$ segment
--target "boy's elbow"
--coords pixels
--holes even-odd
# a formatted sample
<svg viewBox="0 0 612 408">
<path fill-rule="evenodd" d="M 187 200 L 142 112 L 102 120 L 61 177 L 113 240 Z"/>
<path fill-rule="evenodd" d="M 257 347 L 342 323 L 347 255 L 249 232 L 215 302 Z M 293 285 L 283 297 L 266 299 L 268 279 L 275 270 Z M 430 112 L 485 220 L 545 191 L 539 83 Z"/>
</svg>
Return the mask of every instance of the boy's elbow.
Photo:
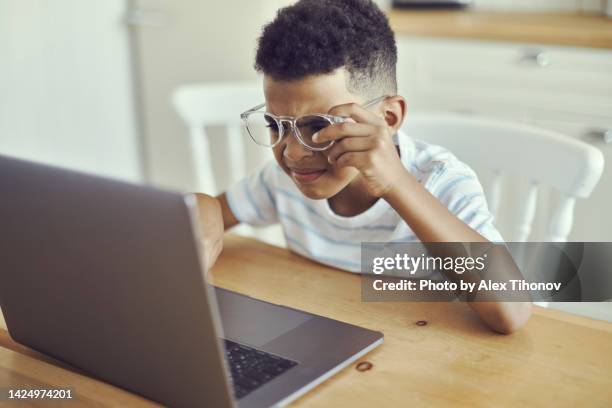
<svg viewBox="0 0 612 408">
<path fill-rule="evenodd" d="M 498 303 L 498 307 L 496 307 L 493 318 L 488 322 L 491 329 L 502 334 L 510 334 L 515 332 L 524 326 L 529 319 L 532 313 L 532 302 L 510 302 L 508 303 Z"/>
<path fill-rule="evenodd" d="M 469 304 L 477 313 L 486 325 L 492 330 L 498 333 L 505 334 L 511 334 L 523 327 L 530 317 L 532 312 L 532 306 L 531 302 L 473 302 Z"/>
</svg>

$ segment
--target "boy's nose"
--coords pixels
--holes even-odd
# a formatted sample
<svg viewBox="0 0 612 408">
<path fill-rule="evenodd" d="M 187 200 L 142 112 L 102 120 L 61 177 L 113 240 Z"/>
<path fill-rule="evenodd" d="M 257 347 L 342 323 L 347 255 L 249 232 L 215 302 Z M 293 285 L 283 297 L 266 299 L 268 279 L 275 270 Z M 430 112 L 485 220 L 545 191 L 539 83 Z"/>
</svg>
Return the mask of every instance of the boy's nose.
<svg viewBox="0 0 612 408">
<path fill-rule="evenodd" d="M 285 148 L 283 154 L 289 161 L 294 162 L 298 162 L 306 157 L 310 157 L 314 155 L 313 151 L 309 150 L 300 142 L 295 134 L 293 128 L 290 133 L 285 136 Z"/>
</svg>

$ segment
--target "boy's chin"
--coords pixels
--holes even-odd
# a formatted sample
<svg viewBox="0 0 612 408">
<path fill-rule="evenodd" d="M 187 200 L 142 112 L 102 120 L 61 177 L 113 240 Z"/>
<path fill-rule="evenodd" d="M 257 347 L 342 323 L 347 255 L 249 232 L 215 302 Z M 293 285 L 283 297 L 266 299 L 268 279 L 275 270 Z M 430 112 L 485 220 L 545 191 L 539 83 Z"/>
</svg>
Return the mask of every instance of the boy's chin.
<svg viewBox="0 0 612 408">
<path fill-rule="evenodd" d="M 331 198 L 337 194 L 342 190 L 342 186 L 335 183 L 324 183 L 320 183 L 304 184 L 295 183 L 300 191 L 301 191 L 303 195 L 310 199 L 315 200 L 319 200 Z"/>
<path fill-rule="evenodd" d="M 297 186 L 303 194 L 305 196 L 310 199 L 315 200 L 320 200 L 329 198 L 333 196 L 333 194 L 327 193 L 327 192 L 316 189 L 310 188 L 312 187 L 305 188 L 301 186 Z"/>
</svg>

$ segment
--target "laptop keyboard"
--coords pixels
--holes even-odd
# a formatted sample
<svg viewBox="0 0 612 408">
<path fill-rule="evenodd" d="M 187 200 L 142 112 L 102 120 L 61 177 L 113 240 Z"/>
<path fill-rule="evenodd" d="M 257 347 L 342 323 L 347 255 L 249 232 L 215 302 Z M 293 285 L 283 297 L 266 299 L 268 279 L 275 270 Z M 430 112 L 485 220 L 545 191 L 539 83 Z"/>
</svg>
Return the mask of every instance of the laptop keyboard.
<svg viewBox="0 0 612 408">
<path fill-rule="evenodd" d="M 231 372 L 231 377 L 235 398 L 239 399 L 245 396 L 254 390 L 295 366 L 296 362 L 225 339 L 226 356 Z"/>
</svg>

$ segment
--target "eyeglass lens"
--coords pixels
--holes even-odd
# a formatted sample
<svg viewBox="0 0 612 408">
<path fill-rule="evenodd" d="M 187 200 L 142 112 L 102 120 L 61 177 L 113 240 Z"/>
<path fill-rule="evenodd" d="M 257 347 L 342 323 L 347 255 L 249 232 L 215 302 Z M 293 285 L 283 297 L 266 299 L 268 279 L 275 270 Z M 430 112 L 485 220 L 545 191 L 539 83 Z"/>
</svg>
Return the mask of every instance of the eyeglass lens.
<svg viewBox="0 0 612 408">
<path fill-rule="evenodd" d="M 265 113 L 254 112 L 246 118 L 246 127 L 250 137 L 257 143 L 263 146 L 274 146 L 285 133 L 291 132 L 289 120 L 282 120 L 281 124 L 277 119 Z M 308 115 L 298 118 L 295 123 L 298 129 L 302 142 L 306 145 L 316 150 L 328 147 L 332 143 L 328 142 L 322 143 L 317 143 L 312 140 L 312 136 L 319 131 L 332 124 L 332 121 L 327 117 L 316 115 Z"/>
<path fill-rule="evenodd" d="M 262 146 L 272 146 L 276 144 L 281 136 L 280 133 L 279 124 L 275 118 L 263 112 L 252 112 L 246 119 L 246 129 L 253 141 Z"/>
</svg>

